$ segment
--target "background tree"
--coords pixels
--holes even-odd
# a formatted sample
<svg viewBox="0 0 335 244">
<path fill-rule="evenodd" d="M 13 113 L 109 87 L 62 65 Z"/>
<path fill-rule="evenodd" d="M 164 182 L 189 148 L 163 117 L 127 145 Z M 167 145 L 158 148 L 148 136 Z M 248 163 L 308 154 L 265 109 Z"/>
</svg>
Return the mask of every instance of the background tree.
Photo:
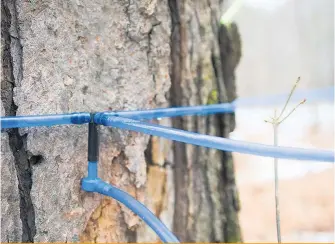
<svg viewBox="0 0 335 244">
<path fill-rule="evenodd" d="M 224 1 L 173 1 L 119 1 L 103 2 L 95 0 L 73 1 L 2 1 L 2 74 L 1 89 L 2 115 L 15 115 L 65 113 L 77 111 L 90 111 L 119 110 L 173 106 L 180 106 L 232 101 L 236 97 L 234 71 L 240 57 L 240 41 L 236 25 L 219 26 Z M 58 126 L 50 128 L 30 128 L 9 130 L 2 134 L 1 195 L 2 225 L 1 241 L 58 241 L 130 242 L 157 240 L 156 236 L 129 210 L 112 199 L 80 191 L 80 180 L 86 173 L 87 126 Z M 137 133 L 101 127 L 101 147 L 99 169 L 100 177 L 122 189 L 143 202 L 172 229 L 182 241 L 240 241 L 240 234 L 237 215 L 239 207 L 231 154 L 214 150 L 177 143 Z M 176 118 L 171 121 L 166 119 L 154 122 L 192 131 L 225 137 L 234 129 L 234 115 L 216 115 L 207 117 L 194 117 Z"/>
</svg>

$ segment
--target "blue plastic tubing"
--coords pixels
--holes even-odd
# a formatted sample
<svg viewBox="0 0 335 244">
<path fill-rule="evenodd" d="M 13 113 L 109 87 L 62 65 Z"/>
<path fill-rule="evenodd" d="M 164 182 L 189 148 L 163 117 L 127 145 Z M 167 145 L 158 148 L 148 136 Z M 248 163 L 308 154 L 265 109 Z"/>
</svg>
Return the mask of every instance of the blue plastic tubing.
<svg viewBox="0 0 335 244">
<path fill-rule="evenodd" d="M 206 105 L 171 108 L 162 108 L 147 110 L 127 111 L 105 112 L 112 116 L 117 116 L 126 118 L 130 118 L 138 120 L 148 120 L 156 118 L 172 117 L 192 115 L 203 115 L 221 113 L 230 113 L 234 112 L 236 107 L 262 106 L 267 105 L 284 104 L 287 98 L 287 94 L 283 94 L 281 95 L 245 98 L 238 99 L 231 103 L 225 103 L 210 105 Z M 89 113 L 73 113 L 71 114 L 47 115 L 21 116 L 0 117 L 1 128 L 16 128 L 38 126 L 49 126 L 65 124 L 81 124 L 90 122 L 90 117 Z M 334 100 L 334 87 L 327 87 L 319 89 L 303 91 L 296 91 L 292 96 L 291 101 L 300 100 L 307 97 L 308 102 L 327 100 L 327 101 Z"/>
<path fill-rule="evenodd" d="M 112 116 L 108 114 L 100 113 L 95 115 L 94 119 L 95 123 L 118 128 L 140 132 L 151 135 L 163 137 L 171 140 L 178 141 L 190 144 L 212 148 L 226 151 L 243 153 L 257 155 L 267 157 L 291 159 L 317 161 L 330 162 L 334 162 L 334 151 L 316 150 L 285 147 L 279 147 L 259 144 L 234 140 L 212 136 L 204 135 L 163 126 L 147 123 L 126 118 Z"/>
<path fill-rule="evenodd" d="M 83 189 L 87 188 L 89 192 L 90 191 L 99 193 L 113 198 L 123 204 L 131 210 L 141 218 L 144 222 L 150 226 L 153 230 L 160 238 L 163 242 L 170 243 L 179 243 L 179 241 L 175 235 L 169 231 L 169 229 L 148 209 L 141 203 L 135 199 L 127 193 L 103 181 L 99 178 L 91 179 L 87 178 L 83 180 L 82 187 Z"/>
<path fill-rule="evenodd" d="M 8 128 L 18 128 L 27 127 L 46 126 L 50 126 L 68 124 L 80 124 L 89 123 L 90 119 L 90 113 L 72 113 L 70 114 L 66 114 L 44 115 L 22 116 L 15 116 L 1 117 L 0 120 L 1 124 L 1 128 L 5 129 Z"/>
<path fill-rule="evenodd" d="M 235 108 L 233 104 L 224 103 L 222 104 L 208 105 L 188 107 L 168 108 L 163 108 L 148 110 L 129 111 L 111 112 L 106 112 L 106 114 L 128 118 L 136 119 L 138 120 L 145 119 L 149 120 L 150 119 L 168 117 L 172 117 L 190 115 L 202 115 L 220 113 L 229 113 L 234 112 Z M 67 124 L 78 124 L 89 123 L 90 119 L 90 113 L 73 113 L 71 114 L 45 115 L 23 116 L 18 116 L 0 117 L 1 128 L 19 128 L 26 127 L 45 126 L 49 126 Z"/>
<path fill-rule="evenodd" d="M 191 106 L 171 108 L 162 108 L 146 110 L 128 111 L 124 111 L 104 112 L 112 116 L 116 116 L 120 117 L 129 118 L 137 120 L 148 120 L 157 118 L 172 117 L 194 115 L 204 115 L 222 113 L 233 113 L 237 107 L 264 106 L 284 104 L 289 95 L 285 94 L 280 94 L 273 96 L 265 96 L 246 98 L 237 99 L 231 103 L 225 103 L 210 105 Z M 308 102 L 319 101 L 325 100 L 330 101 L 334 100 L 334 87 L 327 87 L 325 88 L 317 89 L 310 91 L 311 90 L 303 91 L 299 91 L 295 92 L 291 98 L 291 102 L 301 101 L 302 99 L 306 98 Z"/>
<path fill-rule="evenodd" d="M 98 162 L 96 161 L 89 161 L 88 164 L 88 178 L 92 178 L 93 179 L 97 178 L 98 174 L 98 167 L 97 169 Z"/>
<path fill-rule="evenodd" d="M 220 113 L 231 113 L 235 111 L 235 106 L 231 103 L 224 103 L 220 104 L 209 105 L 195 106 L 186 107 L 168 108 L 162 108 L 147 110 L 128 111 L 110 112 L 104 112 L 109 115 L 127 118 L 131 118 L 137 120 L 147 119 L 147 120 L 156 118 L 171 117 L 183 116 L 192 115 L 202 115 Z"/>
</svg>

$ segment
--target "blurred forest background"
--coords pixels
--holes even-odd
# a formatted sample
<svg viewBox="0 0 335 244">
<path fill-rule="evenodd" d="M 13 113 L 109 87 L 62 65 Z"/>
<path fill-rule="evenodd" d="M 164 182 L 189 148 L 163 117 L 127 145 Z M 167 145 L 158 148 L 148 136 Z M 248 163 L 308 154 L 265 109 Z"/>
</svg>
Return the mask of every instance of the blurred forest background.
<svg viewBox="0 0 335 244">
<path fill-rule="evenodd" d="M 237 69 L 237 93 L 240 98 L 288 93 L 292 87 L 297 77 L 302 76 L 297 90 L 304 90 L 328 87 L 332 89 L 334 77 L 334 0 L 247 0 L 245 5 L 239 10 L 234 19 L 238 25 L 243 43 L 241 61 Z M 334 242 L 334 177 L 332 164 L 286 160 L 279 160 L 280 196 L 283 241 L 315 241 Z M 238 154 L 234 153 L 234 157 L 237 181 L 240 193 L 242 208 L 240 214 L 240 220 L 244 241 L 276 241 L 273 171 L 273 159 Z M 279 128 L 279 145 L 288 146 L 309 148 L 334 149 L 334 106 L 333 101 L 313 103 L 308 102 L 301 107 Z M 273 135 L 272 127 L 263 121 L 273 115 L 274 108 L 281 109 L 281 106 L 275 107 L 268 106 L 249 109 L 238 109 L 236 113 L 236 120 L 237 126 L 231 137 L 237 139 L 262 143 L 271 144 Z"/>
</svg>

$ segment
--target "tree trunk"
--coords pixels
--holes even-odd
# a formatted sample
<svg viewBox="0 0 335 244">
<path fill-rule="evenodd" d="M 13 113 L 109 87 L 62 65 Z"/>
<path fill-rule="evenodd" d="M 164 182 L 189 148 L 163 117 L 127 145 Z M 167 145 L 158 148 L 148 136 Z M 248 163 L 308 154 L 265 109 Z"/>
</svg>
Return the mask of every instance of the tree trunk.
<svg viewBox="0 0 335 244">
<path fill-rule="evenodd" d="M 240 56 L 240 42 L 236 25 L 219 26 L 219 22 L 223 1 L 182 1 L 172 0 L 150 1 L 116 1 L 106 4 L 96 0 L 74 1 L 9 1 L 2 1 L 2 76 L 1 87 L 2 115 L 16 115 L 66 113 L 80 111 L 128 110 L 161 107 L 206 104 L 209 97 L 216 102 L 232 101 L 236 97 L 234 71 Z M 3 131 L 1 149 L 2 161 L 1 196 L 2 224 L 1 241 L 24 242 L 62 241 L 117 242 L 156 241 L 157 237 L 129 210 L 112 199 L 80 191 L 80 178 L 85 177 L 87 166 L 87 125 L 14 129 Z M 183 241 L 211 241 L 228 242 L 241 240 L 237 215 L 239 208 L 231 154 L 215 150 L 187 145 L 128 131 L 100 127 L 101 139 L 99 177 L 126 191 L 149 207 Z M 206 117 L 189 117 L 159 120 L 152 122 L 201 133 L 225 137 L 234 129 L 234 115 L 215 115 Z"/>
</svg>

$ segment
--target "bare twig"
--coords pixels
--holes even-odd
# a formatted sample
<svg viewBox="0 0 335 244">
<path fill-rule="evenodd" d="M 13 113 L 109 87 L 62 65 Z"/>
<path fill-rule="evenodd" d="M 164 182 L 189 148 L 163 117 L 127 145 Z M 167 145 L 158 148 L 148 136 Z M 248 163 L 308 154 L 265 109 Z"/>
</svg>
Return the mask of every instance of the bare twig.
<svg viewBox="0 0 335 244">
<path fill-rule="evenodd" d="M 280 223 L 281 225 L 280 217 L 279 198 L 279 188 L 278 169 L 278 158 L 274 158 L 274 167 L 275 185 L 275 197 L 276 215 L 276 221 L 277 237 L 278 243 L 281 243 L 281 230 Z M 278 128 L 279 124 L 273 124 L 274 138 L 274 146 L 278 146 Z"/>
<path fill-rule="evenodd" d="M 274 141 L 273 142 L 274 146 L 278 146 L 278 131 L 279 125 L 283 122 L 302 104 L 306 102 L 306 98 L 302 101 L 291 110 L 287 115 L 282 118 L 282 117 L 291 98 L 300 80 L 299 76 L 296 82 L 292 88 L 290 93 L 280 114 L 277 117 L 277 110 L 274 111 L 274 117 L 270 117 L 270 120 L 263 120 L 267 123 L 271 123 L 273 126 L 274 137 Z M 279 200 L 279 189 L 278 168 L 278 158 L 274 158 L 274 167 L 275 189 L 275 194 L 276 216 L 276 221 L 277 237 L 278 243 L 281 243 L 281 228 Z"/>
<path fill-rule="evenodd" d="M 295 84 L 294 85 L 291 90 L 288 98 L 286 101 L 286 102 L 279 116 L 277 117 L 280 118 L 282 116 L 292 96 L 297 86 L 300 81 L 300 77 L 298 77 Z"/>
<path fill-rule="evenodd" d="M 287 116 L 286 116 L 277 123 L 279 124 L 286 120 L 298 107 L 306 102 L 306 99 L 305 99 L 302 101 L 298 104 L 297 104 L 295 108 L 290 111 L 292 112 L 289 112 Z"/>
</svg>

